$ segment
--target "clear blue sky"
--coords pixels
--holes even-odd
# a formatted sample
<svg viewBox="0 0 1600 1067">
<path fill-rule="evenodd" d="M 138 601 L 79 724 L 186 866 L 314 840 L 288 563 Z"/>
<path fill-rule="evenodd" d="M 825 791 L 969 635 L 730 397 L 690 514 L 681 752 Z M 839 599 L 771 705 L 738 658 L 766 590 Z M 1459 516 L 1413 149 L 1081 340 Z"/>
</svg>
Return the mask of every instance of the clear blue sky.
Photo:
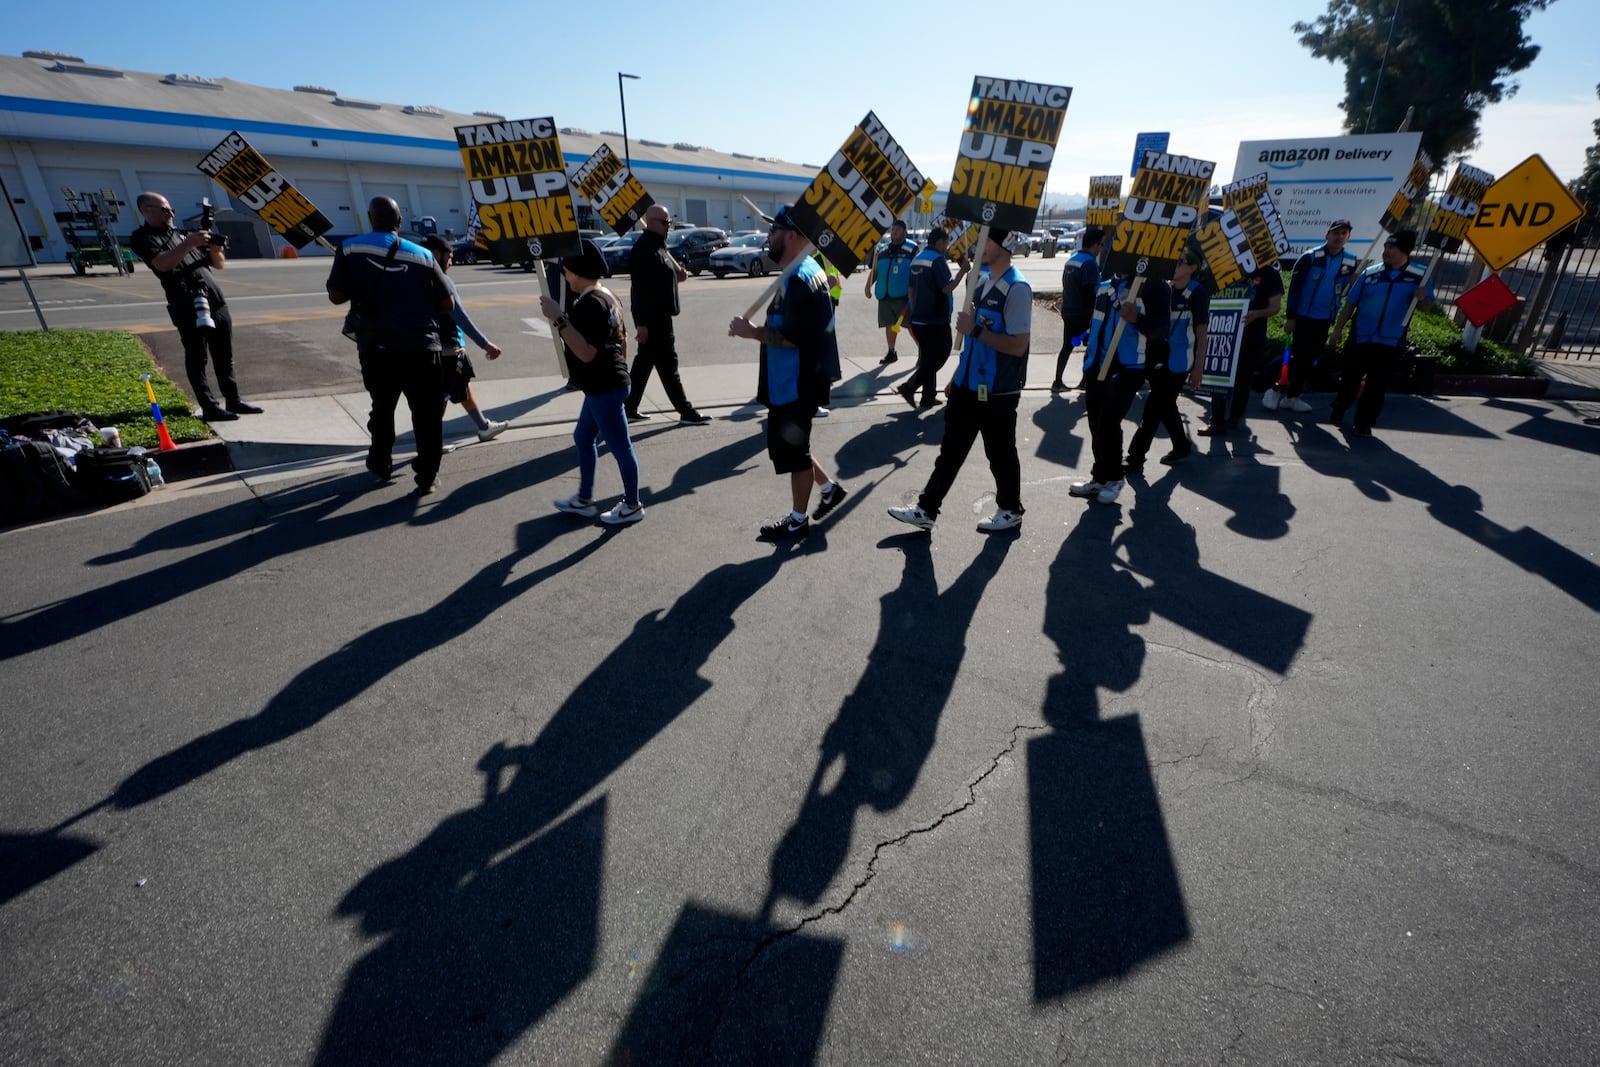
<svg viewBox="0 0 1600 1067">
<path fill-rule="evenodd" d="M 1049 185 L 1051 194 L 1085 193 L 1089 174 L 1127 172 L 1137 131 L 1170 130 L 1173 151 L 1217 161 L 1219 180 L 1231 175 L 1239 140 L 1338 133 L 1344 69 L 1310 57 L 1290 27 L 1325 10 L 1325 0 L 1233 0 L 1208 18 L 1205 4 L 1163 0 L 1088 10 L 1055 2 L 766 5 L 720 1 L 670 6 L 626 0 L 588 5 L 484 0 L 461 4 L 427 0 L 286 0 L 252 9 L 244 5 L 136 5 L 93 0 L 65 6 L 12 3 L 5 17 L 9 54 L 33 48 L 73 52 L 92 62 L 145 71 L 226 77 L 271 87 L 317 82 L 352 97 L 555 120 L 594 131 L 620 129 L 616 73 L 626 71 L 629 134 L 822 165 L 866 111 L 875 111 L 927 175 L 947 187 L 973 75 L 981 74 L 1069 85 L 1075 89 Z M 1482 144 L 1470 161 L 1498 175 L 1538 151 L 1565 181 L 1578 176 L 1599 110 L 1600 2 L 1559 0 L 1527 21 L 1528 33 L 1543 49 L 1514 98 L 1485 113 Z M 978 10 L 1002 31 L 981 41 L 965 34 Z M 814 20 L 835 24 L 832 41 L 808 31 Z"/>
</svg>

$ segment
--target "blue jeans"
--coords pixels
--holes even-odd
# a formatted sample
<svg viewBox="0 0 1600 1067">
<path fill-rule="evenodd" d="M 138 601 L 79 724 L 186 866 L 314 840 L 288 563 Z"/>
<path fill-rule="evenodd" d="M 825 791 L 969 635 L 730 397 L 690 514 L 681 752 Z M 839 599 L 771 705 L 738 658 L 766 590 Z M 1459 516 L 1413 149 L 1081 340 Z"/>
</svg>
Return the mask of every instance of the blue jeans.
<svg viewBox="0 0 1600 1067">
<path fill-rule="evenodd" d="M 637 505 L 639 476 L 637 460 L 631 442 L 624 405 L 629 392 L 628 386 L 624 385 L 604 393 L 585 396 L 573 435 L 578 454 L 580 477 L 579 496 L 590 500 L 593 496 L 598 449 L 597 444 L 602 437 L 616 459 L 623 484 L 625 502 Z"/>
</svg>

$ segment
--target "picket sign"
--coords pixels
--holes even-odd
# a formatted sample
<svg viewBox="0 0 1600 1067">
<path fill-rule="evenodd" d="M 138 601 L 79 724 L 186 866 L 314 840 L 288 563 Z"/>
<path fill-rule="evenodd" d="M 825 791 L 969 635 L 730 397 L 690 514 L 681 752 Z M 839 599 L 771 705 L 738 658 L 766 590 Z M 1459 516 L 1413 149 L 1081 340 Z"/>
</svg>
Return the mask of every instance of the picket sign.
<svg viewBox="0 0 1600 1067">
<path fill-rule="evenodd" d="M 565 310 L 566 285 L 564 273 L 560 274 L 559 297 L 555 294 L 547 294 L 544 261 L 539 261 L 534 272 L 537 297 L 542 298 L 548 295 L 562 306 L 563 314 Z M 564 344 L 558 330 L 552 329 L 551 333 L 558 373 L 564 379 L 568 378 L 569 369 L 566 362 Z"/>
<path fill-rule="evenodd" d="M 990 230 L 989 224 L 983 224 L 979 228 L 973 252 L 974 262 L 967 279 L 965 296 L 967 309 L 971 309 L 974 304 L 975 292 L 978 281 L 982 256 L 985 250 Z"/>
<path fill-rule="evenodd" d="M 814 245 L 807 239 L 801 255 L 796 256 L 763 291 L 761 295 L 741 317 L 750 320 L 759 311 L 768 304 L 814 249 Z"/>
</svg>

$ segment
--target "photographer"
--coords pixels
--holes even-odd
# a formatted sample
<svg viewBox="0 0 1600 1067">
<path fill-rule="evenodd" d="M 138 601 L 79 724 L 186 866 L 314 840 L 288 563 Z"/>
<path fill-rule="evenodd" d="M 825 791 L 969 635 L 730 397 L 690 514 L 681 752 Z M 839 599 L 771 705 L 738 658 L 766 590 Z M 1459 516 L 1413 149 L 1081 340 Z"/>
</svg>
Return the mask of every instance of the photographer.
<svg viewBox="0 0 1600 1067">
<path fill-rule="evenodd" d="M 174 211 L 165 196 L 149 191 L 139 194 L 135 204 L 146 222 L 131 235 L 131 248 L 158 277 L 166 295 L 169 315 L 181 338 L 189 383 L 206 422 L 235 420 L 239 415 L 260 413 L 261 409 L 241 399 L 234 375 L 230 314 L 212 271 L 224 268 L 226 237 L 210 233 L 210 207 L 207 203 L 203 228 L 188 233 L 174 229 Z M 208 383 L 206 371 L 209 352 L 226 406 L 219 404 Z"/>
</svg>

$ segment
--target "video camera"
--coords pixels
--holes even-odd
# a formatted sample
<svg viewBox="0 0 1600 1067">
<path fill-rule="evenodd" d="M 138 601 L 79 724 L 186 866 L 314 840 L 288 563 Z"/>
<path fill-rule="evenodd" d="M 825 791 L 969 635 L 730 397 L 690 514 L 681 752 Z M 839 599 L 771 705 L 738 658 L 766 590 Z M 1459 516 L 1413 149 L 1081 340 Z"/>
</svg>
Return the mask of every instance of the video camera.
<svg viewBox="0 0 1600 1067">
<path fill-rule="evenodd" d="M 215 208 L 207 196 L 200 201 L 201 208 L 200 229 L 208 231 L 212 231 L 215 220 Z M 227 243 L 227 236 L 213 232 L 210 236 L 209 246 L 225 250 Z"/>
</svg>

